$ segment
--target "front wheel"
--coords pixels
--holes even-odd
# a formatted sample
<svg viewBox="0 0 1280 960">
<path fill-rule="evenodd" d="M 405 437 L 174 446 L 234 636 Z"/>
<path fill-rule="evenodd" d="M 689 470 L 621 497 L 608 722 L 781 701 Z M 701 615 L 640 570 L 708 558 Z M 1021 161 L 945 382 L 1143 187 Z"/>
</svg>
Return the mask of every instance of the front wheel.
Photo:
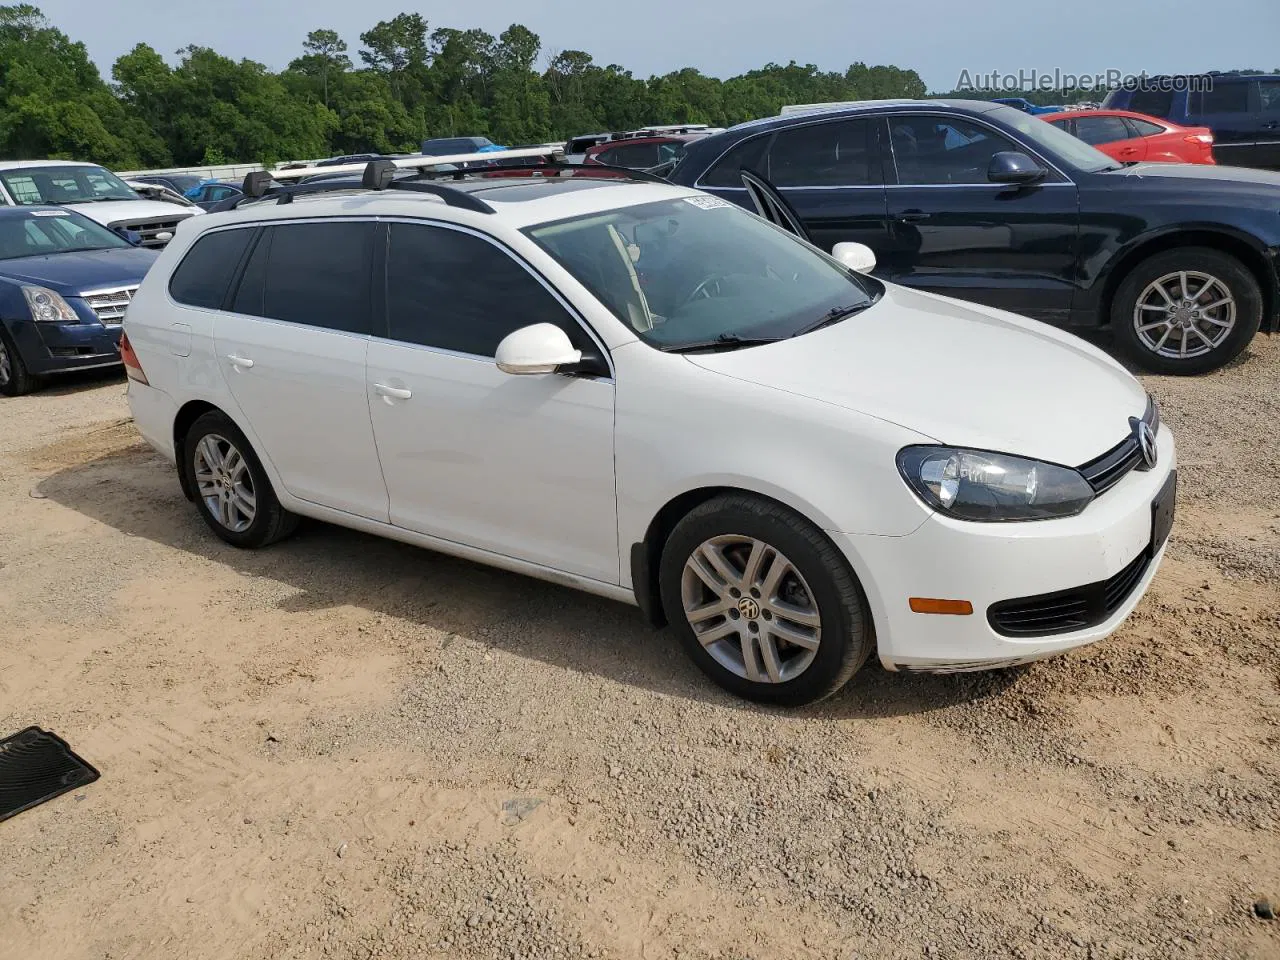
<svg viewBox="0 0 1280 960">
<path fill-rule="evenodd" d="M 0 395 L 19 396 L 29 393 L 39 388 L 43 382 L 41 378 L 32 375 L 28 370 L 22 358 L 4 328 L 0 324 Z"/>
<path fill-rule="evenodd" d="M 1235 358 L 1253 338 L 1262 323 L 1263 295 L 1256 277 L 1236 258 L 1211 248 L 1186 247 L 1158 253 L 1137 265 L 1123 280 L 1112 303 L 1111 322 L 1118 344 L 1137 365 L 1157 373 L 1180 375 L 1200 374 L 1219 368 Z"/>
<path fill-rule="evenodd" d="M 695 508 L 678 523 L 664 546 L 659 574 L 664 612 L 695 663 L 713 680 L 733 693 L 758 701 L 792 706 L 817 701 L 838 691 L 865 661 L 873 648 L 870 618 L 864 596 L 844 557 L 815 526 L 778 504 L 745 494 L 717 497 Z"/>
</svg>

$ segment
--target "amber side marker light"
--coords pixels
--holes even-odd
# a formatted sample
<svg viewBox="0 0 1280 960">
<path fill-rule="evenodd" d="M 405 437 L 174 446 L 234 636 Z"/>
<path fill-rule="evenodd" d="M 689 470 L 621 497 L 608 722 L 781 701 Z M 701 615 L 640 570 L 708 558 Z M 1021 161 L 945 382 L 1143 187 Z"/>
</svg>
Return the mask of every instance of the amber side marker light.
<svg viewBox="0 0 1280 960">
<path fill-rule="evenodd" d="M 971 615 L 973 611 L 972 603 L 965 600 L 956 600 L 914 597 L 909 599 L 910 608 L 913 612 L 925 614 L 964 615 Z"/>
</svg>

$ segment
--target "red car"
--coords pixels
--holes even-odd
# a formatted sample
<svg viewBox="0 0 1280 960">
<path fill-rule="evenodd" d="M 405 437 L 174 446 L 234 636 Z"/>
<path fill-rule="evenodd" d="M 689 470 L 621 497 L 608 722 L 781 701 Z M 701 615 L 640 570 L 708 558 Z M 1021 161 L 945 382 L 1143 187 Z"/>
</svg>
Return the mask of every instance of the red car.
<svg viewBox="0 0 1280 960">
<path fill-rule="evenodd" d="M 1212 150 L 1215 137 L 1208 127 L 1182 127 L 1162 119 L 1128 111 L 1112 110 L 1084 110 L 1042 115 L 1042 119 L 1074 135 L 1120 162 L 1161 162 L 1215 164 Z"/>
<path fill-rule="evenodd" d="M 685 144 L 706 134 L 664 135 L 628 137 L 607 141 L 587 150 L 583 160 L 583 164 L 601 164 L 632 169 L 645 169 L 679 157 L 684 154 Z"/>
</svg>

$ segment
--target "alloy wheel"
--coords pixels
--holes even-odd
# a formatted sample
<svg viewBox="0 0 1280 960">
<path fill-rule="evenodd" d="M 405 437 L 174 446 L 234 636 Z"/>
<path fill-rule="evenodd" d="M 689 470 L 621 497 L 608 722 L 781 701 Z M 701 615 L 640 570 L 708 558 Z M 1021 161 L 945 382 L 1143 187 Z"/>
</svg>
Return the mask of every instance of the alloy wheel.
<svg viewBox="0 0 1280 960">
<path fill-rule="evenodd" d="M 230 441 L 216 434 L 206 434 L 196 446 L 193 464 L 198 493 L 212 516 L 227 530 L 237 533 L 247 530 L 255 519 L 257 506 L 251 471 L 243 455 Z"/>
<path fill-rule="evenodd" d="M 12 361 L 7 347 L 3 340 L 0 340 L 0 385 L 8 385 L 13 374 Z"/>
<path fill-rule="evenodd" d="M 795 679 L 813 663 L 821 641 L 821 618 L 813 592 L 795 565 L 775 548 L 758 539 L 740 535 L 722 535 L 703 542 L 686 561 L 682 574 L 681 593 L 684 614 L 700 644 L 718 664 L 740 677 L 759 683 L 782 683 Z"/>
<path fill-rule="evenodd" d="M 1167 274 L 1149 283 L 1136 300 L 1133 318 L 1134 328 L 1142 345 L 1156 355 L 1173 359 L 1187 359 L 1203 355 L 1219 347 L 1235 327 L 1237 310 L 1235 297 L 1225 283 L 1213 275 L 1197 271 L 1180 271 Z"/>
</svg>

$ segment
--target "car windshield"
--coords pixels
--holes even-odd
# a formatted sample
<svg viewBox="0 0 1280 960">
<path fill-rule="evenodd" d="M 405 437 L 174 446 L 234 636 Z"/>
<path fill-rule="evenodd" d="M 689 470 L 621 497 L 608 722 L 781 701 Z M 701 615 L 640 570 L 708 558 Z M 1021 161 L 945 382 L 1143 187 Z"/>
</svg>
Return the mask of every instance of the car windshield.
<svg viewBox="0 0 1280 960">
<path fill-rule="evenodd" d="M 837 321 L 873 303 L 883 289 L 877 281 L 859 275 L 790 234 L 722 199 L 700 195 L 643 204 L 527 228 L 524 232 L 599 298 L 615 315 L 651 345 L 664 350 L 732 348 L 757 341 L 791 337 L 825 323 Z"/>
<path fill-rule="evenodd" d="M 1011 107 L 1001 106 L 989 114 L 1017 130 L 1036 147 L 1043 149 L 1081 172 L 1093 173 L 1122 168 L 1121 164 L 1105 154 L 1038 116 L 1026 114 Z"/>
<path fill-rule="evenodd" d="M 203 182 L 203 178 L 196 175 L 173 175 L 167 178 L 179 192 L 186 192 L 193 189 L 198 186 Z"/>
<path fill-rule="evenodd" d="M 55 210 L 39 210 L 24 215 L 0 217 L 0 260 L 80 251 L 132 247 L 128 242 L 110 230 L 87 218 L 69 211 Z"/>
<path fill-rule="evenodd" d="M 20 205 L 45 204 L 64 204 L 114 200 L 140 200 L 139 195 L 114 174 L 96 165 L 70 166 L 26 167 L 0 172 L 0 179 L 15 202 Z"/>
</svg>

